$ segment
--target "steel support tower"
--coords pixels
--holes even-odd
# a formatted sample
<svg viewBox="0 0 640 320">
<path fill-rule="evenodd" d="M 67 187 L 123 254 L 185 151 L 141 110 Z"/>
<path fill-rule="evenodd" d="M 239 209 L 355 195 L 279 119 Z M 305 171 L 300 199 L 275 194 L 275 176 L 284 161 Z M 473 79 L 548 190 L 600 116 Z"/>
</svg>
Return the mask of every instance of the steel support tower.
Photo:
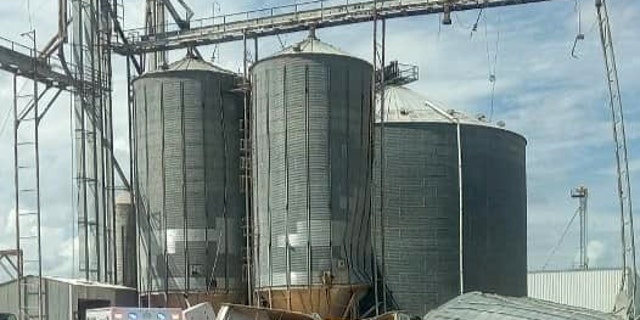
<svg viewBox="0 0 640 320">
<path fill-rule="evenodd" d="M 73 19 L 72 38 L 72 51 L 75 67 L 72 72 L 75 79 L 79 79 L 81 83 L 74 96 L 74 105 L 76 172 L 75 177 L 77 194 L 76 205 L 78 217 L 78 230 L 80 246 L 79 253 L 80 270 L 85 279 L 108 282 L 114 282 L 113 262 L 114 258 L 114 238 L 112 232 L 115 218 L 113 154 L 110 147 L 113 139 L 111 116 L 111 57 L 109 49 L 111 39 L 110 2 L 105 0 L 72 0 L 72 15 Z"/>
<path fill-rule="evenodd" d="M 588 258 L 587 254 L 588 238 L 588 210 L 587 206 L 588 202 L 588 190 L 585 186 L 580 186 L 571 190 L 571 197 L 579 200 L 578 212 L 580 220 L 580 238 L 579 259 L 579 263 L 578 267 L 581 269 L 588 269 Z"/>
<path fill-rule="evenodd" d="M 617 174 L 617 189 L 620 215 L 623 276 L 620 287 L 620 294 L 618 298 L 615 312 L 622 314 L 632 319 L 636 319 L 637 315 L 635 308 L 635 297 L 637 289 L 636 278 L 636 263 L 635 242 L 633 218 L 633 209 L 631 195 L 631 186 L 629 172 L 627 142 L 624 121 L 624 115 L 619 83 L 617 65 L 614 49 L 609 15 L 606 0 L 596 0 L 595 2 L 605 65 L 605 76 L 609 95 L 608 104 L 611 113 L 613 134 L 615 145 L 616 170 Z"/>
</svg>

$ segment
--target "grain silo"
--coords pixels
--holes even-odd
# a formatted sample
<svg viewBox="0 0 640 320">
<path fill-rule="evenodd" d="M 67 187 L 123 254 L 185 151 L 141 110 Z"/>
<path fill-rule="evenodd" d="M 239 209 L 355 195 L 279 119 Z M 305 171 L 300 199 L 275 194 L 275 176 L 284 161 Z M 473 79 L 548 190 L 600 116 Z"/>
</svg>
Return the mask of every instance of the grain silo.
<svg viewBox="0 0 640 320">
<path fill-rule="evenodd" d="M 419 316 L 459 294 L 461 274 L 464 292 L 479 291 L 514 296 L 526 296 L 527 259 L 526 242 L 526 213 L 525 140 L 521 135 L 459 112 L 442 108 L 418 94 L 402 86 L 388 86 L 385 91 L 385 118 L 382 136 L 379 109 L 377 114 L 374 171 L 374 237 L 377 260 L 384 278 L 388 295 L 396 307 Z M 463 245 L 460 253 L 460 238 Z"/>
<path fill-rule="evenodd" d="M 240 184 L 240 123 L 242 116 L 242 97 L 235 88 L 239 78 L 234 74 L 189 55 L 165 68 L 147 73 L 135 80 L 135 146 L 136 200 L 140 226 L 140 291 L 151 306 L 185 307 L 185 294 L 191 304 L 203 301 L 243 303 L 246 298 L 246 287 L 242 269 L 243 239 L 240 220 L 244 217 L 244 200 Z"/>
<path fill-rule="evenodd" d="M 137 235 L 136 220 L 131 200 L 131 196 L 129 192 L 117 195 L 115 203 L 116 206 L 115 211 L 116 215 L 115 220 L 116 260 L 117 280 L 116 284 L 132 288 L 137 288 Z"/>
<path fill-rule="evenodd" d="M 318 40 L 312 32 L 307 39 L 255 64 L 252 69 L 253 196 L 255 265 L 254 278 L 255 293 L 263 304 L 276 308 L 319 314 L 326 318 L 341 318 L 346 310 L 356 306 L 358 300 L 371 284 L 371 259 L 369 219 L 370 191 L 368 187 L 370 167 L 371 65 Z"/>
</svg>

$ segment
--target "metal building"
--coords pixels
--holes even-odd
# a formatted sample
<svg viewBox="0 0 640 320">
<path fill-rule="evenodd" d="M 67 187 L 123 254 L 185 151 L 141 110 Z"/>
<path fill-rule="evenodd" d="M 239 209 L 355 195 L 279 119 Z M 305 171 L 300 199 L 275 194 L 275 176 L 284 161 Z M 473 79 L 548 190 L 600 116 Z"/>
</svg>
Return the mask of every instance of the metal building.
<svg viewBox="0 0 640 320">
<path fill-rule="evenodd" d="M 324 317 L 339 318 L 354 305 L 371 284 L 371 259 L 369 219 L 370 137 L 372 66 L 365 61 L 351 56 L 317 39 L 312 31 L 307 39 L 255 64 L 251 71 L 252 78 L 253 196 L 255 251 L 255 286 L 257 295 L 267 304 L 274 308 L 319 314 Z"/>
<path fill-rule="evenodd" d="M 523 298 L 505 297 L 492 294 L 485 294 L 477 292 L 472 292 L 463 295 L 452 300 L 424 316 L 422 320 L 449 320 L 453 319 L 462 320 L 566 320 L 618 320 L 622 318 L 610 313 L 605 313 L 577 307 L 528 298 Z"/>
<path fill-rule="evenodd" d="M 50 277 L 42 277 L 43 289 L 43 319 L 52 320 L 84 320 L 86 309 L 114 306 L 135 307 L 138 301 L 136 289 L 88 281 L 63 279 Z M 10 312 L 18 315 L 17 279 L 0 284 L 0 312 Z M 38 295 L 25 296 L 25 307 L 30 308 L 38 308 Z M 38 278 L 34 276 L 26 276 L 26 285 L 37 286 Z"/>
<path fill-rule="evenodd" d="M 464 292 L 479 291 L 514 296 L 526 296 L 527 257 L 526 238 L 526 220 L 525 139 L 517 134 L 460 112 L 445 109 L 415 92 L 402 86 L 389 86 L 385 89 L 384 124 L 380 122 L 381 111 L 377 111 L 373 191 L 375 207 L 373 226 L 378 267 L 384 280 L 388 306 L 420 316 L 461 293 L 461 283 Z"/>
<path fill-rule="evenodd" d="M 137 237 L 136 220 L 131 201 L 131 196 L 129 192 L 118 195 L 116 198 L 115 219 L 116 256 L 117 284 L 133 288 L 137 288 Z"/>
<path fill-rule="evenodd" d="M 189 55 L 163 69 L 146 73 L 134 81 L 135 103 L 135 142 L 136 208 L 141 232 L 140 255 L 140 292 L 149 297 L 150 306 L 185 307 L 183 293 L 187 294 L 190 303 L 209 301 L 244 303 L 246 298 L 246 282 L 243 278 L 242 259 L 243 246 L 241 220 L 244 216 L 244 198 L 241 193 L 240 176 L 240 122 L 242 118 L 242 96 L 235 91 L 239 78 L 234 74 Z"/>
<path fill-rule="evenodd" d="M 616 304 L 616 299 L 620 289 L 623 273 L 623 269 L 600 269 L 541 271 L 529 272 L 528 277 L 528 296 L 533 298 L 580 307 L 591 309 L 604 312 L 612 312 Z M 636 295 L 635 309 L 640 311 L 640 299 Z M 637 284 L 640 279 L 636 274 L 635 280 Z"/>
</svg>

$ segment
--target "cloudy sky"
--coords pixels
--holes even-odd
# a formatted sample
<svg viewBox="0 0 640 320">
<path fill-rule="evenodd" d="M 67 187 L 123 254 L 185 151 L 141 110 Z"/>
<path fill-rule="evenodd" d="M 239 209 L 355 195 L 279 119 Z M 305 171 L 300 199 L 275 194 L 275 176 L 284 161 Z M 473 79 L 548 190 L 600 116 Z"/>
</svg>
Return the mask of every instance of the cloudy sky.
<svg viewBox="0 0 640 320">
<path fill-rule="evenodd" d="M 437 15 L 390 20 L 387 24 L 387 58 L 420 66 L 420 80 L 409 87 L 447 105 L 474 114 L 492 115 L 493 120 L 504 120 L 508 128 L 524 135 L 528 140 L 528 229 L 529 266 L 531 270 L 575 267 L 578 248 L 578 226 L 576 221 L 552 257 L 550 253 L 577 207 L 577 201 L 569 197 L 570 188 L 583 184 L 590 188 L 589 211 L 589 254 L 592 267 L 612 267 L 620 265 L 620 251 L 614 154 L 602 59 L 593 0 L 558 0 L 545 3 L 487 10 L 481 14 L 477 31 L 472 32 L 472 26 L 478 17 L 477 11 L 453 14 L 453 26 L 441 26 Z M 72 199 L 71 139 L 69 95 L 63 94 L 42 124 L 42 203 L 45 274 L 61 276 L 73 276 L 75 262 Z M 626 118 L 634 199 L 640 199 L 640 59 L 640 38 L 637 33 L 637 23 L 640 19 L 640 2 L 632 0 L 611 1 L 610 8 Z M 0 72 L 0 151 L 0 207 L 0 249 L 13 248 L 13 174 L 11 114 L 11 74 Z M 35 27 L 42 46 L 56 29 L 55 4 L 52 0 L 1 1 L 0 8 L 0 36 L 11 40 L 27 42 L 20 34 Z M 318 30 L 320 38 L 369 61 L 371 57 L 371 23 Z M 125 72 L 123 58 L 115 57 L 114 123 L 116 132 L 116 153 L 122 163 L 127 163 Z M 214 6 L 210 0 L 188 0 L 199 18 L 209 16 L 215 8 L 216 15 L 289 3 L 285 0 L 221 0 Z M 217 62 L 226 68 L 237 71 L 241 69 L 241 48 L 239 42 L 219 46 Z M 289 45 L 305 36 L 300 33 L 260 39 L 260 56 L 270 55 L 280 47 L 279 41 Z M 125 0 L 125 18 L 128 29 L 141 26 L 143 0 Z M 572 46 L 578 30 L 578 12 L 585 39 L 576 46 L 577 59 L 571 57 Z M 489 76 L 492 72 L 496 77 L 493 108 Z M 201 52 L 210 57 L 214 47 L 204 47 Z M 171 57 L 179 57 L 184 52 L 175 52 Z"/>
</svg>

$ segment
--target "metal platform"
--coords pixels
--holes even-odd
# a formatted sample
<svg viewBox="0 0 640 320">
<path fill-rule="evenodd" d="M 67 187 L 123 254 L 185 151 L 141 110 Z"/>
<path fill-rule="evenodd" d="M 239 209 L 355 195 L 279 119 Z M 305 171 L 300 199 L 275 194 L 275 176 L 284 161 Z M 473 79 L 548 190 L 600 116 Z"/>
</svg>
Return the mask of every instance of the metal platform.
<svg viewBox="0 0 640 320">
<path fill-rule="evenodd" d="M 255 38 L 311 29 L 311 27 L 320 28 L 372 21 L 376 18 L 383 19 L 423 15 L 452 11 L 460 11 L 532 3 L 545 2 L 550 0 L 408 0 L 368 1 L 338 4 L 323 0 L 317 0 L 297 4 L 243 12 L 222 16 L 191 21 L 191 28 L 183 31 L 178 24 L 169 25 L 166 33 L 151 35 L 144 35 L 145 29 L 136 29 L 124 31 L 130 38 L 128 43 L 113 44 L 113 50 L 117 53 L 125 55 L 162 51 L 241 40 L 244 37 Z"/>
<path fill-rule="evenodd" d="M 71 90 L 81 84 L 72 77 L 67 75 L 60 60 L 52 56 L 45 59 L 38 59 L 34 61 L 33 49 L 7 39 L 0 37 L 0 69 L 7 71 L 32 80 L 36 80 L 50 87 L 54 87 L 60 89 Z M 91 85 L 87 81 L 85 85 Z"/>
</svg>

